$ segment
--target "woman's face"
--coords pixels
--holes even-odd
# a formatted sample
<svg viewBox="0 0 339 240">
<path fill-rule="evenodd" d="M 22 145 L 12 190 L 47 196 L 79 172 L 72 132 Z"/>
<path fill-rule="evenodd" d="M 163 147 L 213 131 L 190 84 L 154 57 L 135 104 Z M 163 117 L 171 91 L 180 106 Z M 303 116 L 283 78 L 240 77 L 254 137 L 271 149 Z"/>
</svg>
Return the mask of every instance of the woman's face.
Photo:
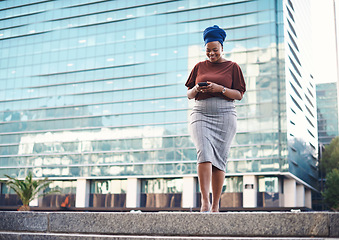
<svg viewBox="0 0 339 240">
<path fill-rule="evenodd" d="M 217 41 L 212 41 L 214 42 L 208 42 L 205 47 L 206 49 L 206 55 L 211 62 L 221 62 L 222 60 L 221 54 L 222 54 L 223 49 L 221 43 Z"/>
</svg>

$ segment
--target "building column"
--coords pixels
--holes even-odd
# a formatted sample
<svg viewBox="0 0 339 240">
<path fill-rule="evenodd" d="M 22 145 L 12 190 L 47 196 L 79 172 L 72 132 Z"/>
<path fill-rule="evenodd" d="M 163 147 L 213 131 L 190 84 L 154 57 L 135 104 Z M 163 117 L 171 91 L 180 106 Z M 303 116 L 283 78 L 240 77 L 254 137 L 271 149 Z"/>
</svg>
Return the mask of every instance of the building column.
<svg viewBox="0 0 339 240">
<path fill-rule="evenodd" d="M 296 207 L 297 205 L 297 199 L 296 180 L 287 178 L 285 178 L 284 181 L 284 207 Z"/>
<path fill-rule="evenodd" d="M 0 200 L 1 200 L 3 196 L 2 192 L 2 188 L 4 184 L 5 186 L 5 183 L 1 183 L 0 181 Z"/>
<path fill-rule="evenodd" d="M 243 178 L 243 207 L 246 208 L 253 208 L 257 207 L 257 198 L 258 188 L 257 177 L 254 175 L 244 175 Z"/>
<path fill-rule="evenodd" d="M 304 207 L 305 205 L 305 189 L 304 185 L 300 184 L 299 183 L 296 187 L 296 193 L 297 197 L 296 202 L 297 200 L 297 205 L 295 206 L 300 207 Z"/>
<path fill-rule="evenodd" d="M 284 207 L 284 196 L 283 187 L 284 181 L 284 177 L 279 177 L 278 179 L 278 183 L 279 199 L 279 207 Z"/>
<path fill-rule="evenodd" d="M 305 189 L 305 207 L 310 208 L 308 209 L 312 209 L 312 193 L 311 189 Z"/>
<path fill-rule="evenodd" d="M 128 178 L 127 181 L 126 203 L 126 207 L 129 208 L 133 208 L 140 207 L 140 202 L 141 186 L 141 181 L 137 178 Z"/>
<path fill-rule="evenodd" d="M 183 177 L 183 183 L 182 202 L 182 207 L 185 208 L 191 208 L 195 207 L 196 203 L 196 186 L 197 182 L 195 177 L 191 176 L 186 176 L 188 177 Z"/>
<path fill-rule="evenodd" d="M 77 180 L 76 191 L 76 198 L 75 207 L 81 208 L 88 207 L 89 207 L 90 188 L 90 181 L 86 179 L 79 179 Z"/>
</svg>

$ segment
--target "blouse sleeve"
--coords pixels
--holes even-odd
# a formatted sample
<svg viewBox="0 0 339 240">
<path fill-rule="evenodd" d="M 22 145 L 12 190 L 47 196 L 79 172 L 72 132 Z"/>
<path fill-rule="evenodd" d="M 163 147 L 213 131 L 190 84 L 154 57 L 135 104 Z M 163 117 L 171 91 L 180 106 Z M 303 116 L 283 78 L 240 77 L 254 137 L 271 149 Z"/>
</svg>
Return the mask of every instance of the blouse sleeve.
<svg viewBox="0 0 339 240">
<path fill-rule="evenodd" d="M 193 88 L 196 84 L 196 80 L 198 69 L 198 64 L 196 64 L 194 68 L 192 70 L 185 85 L 189 89 Z"/>
<path fill-rule="evenodd" d="M 237 63 L 234 63 L 233 68 L 233 74 L 232 89 L 235 89 L 243 93 L 246 91 L 246 86 L 243 75 L 242 71 L 240 67 Z"/>
</svg>

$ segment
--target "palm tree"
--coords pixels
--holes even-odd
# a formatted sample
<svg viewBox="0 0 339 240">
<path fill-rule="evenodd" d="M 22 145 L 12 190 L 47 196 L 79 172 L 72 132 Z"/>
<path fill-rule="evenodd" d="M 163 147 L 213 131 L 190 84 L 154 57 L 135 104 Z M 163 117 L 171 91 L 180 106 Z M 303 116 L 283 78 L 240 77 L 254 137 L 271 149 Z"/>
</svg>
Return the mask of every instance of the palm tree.
<svg viewBox="0 0 339 240">
<path fill-rule="evenodd" d="M 47 177 L 41 180 L 33 180 L 33 173 L 29 170 L 28 174 L 24 180 L 19 180 L 15 178 L 5 175 L 8 179 L 7 181 L 1 181 L 3 182 L 9 187 L 14 190 L 21 200 L 23 204 L 18 210 L 21 211 L 28 211 L 30 210 L 29 203 L 36 197 L 41 197 L 52 193 L 61 192 L 57 190 L 49 191 L 48 191 L 44 193 L 37 196 L 38 193 L 43 190 L 47 188 L 52 181 L 48 180 L 48 178 Z"/>
</svg>

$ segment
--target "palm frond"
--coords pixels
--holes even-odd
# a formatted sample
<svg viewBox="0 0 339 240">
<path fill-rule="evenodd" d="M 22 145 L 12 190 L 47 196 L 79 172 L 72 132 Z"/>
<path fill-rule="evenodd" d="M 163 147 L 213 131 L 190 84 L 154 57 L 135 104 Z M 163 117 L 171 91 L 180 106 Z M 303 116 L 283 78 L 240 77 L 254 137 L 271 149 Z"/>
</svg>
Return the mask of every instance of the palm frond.
<svg viewBox="0 0 339 240">
<path fill-rule="evenodd" d="M 20 187 L 20 185 L 18 185 L 12 182 L 8 182 L 6 183 L 8 187 L 12 189 L 20 198 L 21 200 L 22 196 L 22 191 Z"/>
<path fill-rule="evenodd" d="M 3 181 L 9 188 L 13 189 L 19 197 L 23 203 L 24 205 L 28 205 L 30 201 L 32 201 L 36 196 L 37 198 L 37 194 L 47 188 L 52 181 L 48 180 L 48 178 L 47 177 L 43 179 L 39 180 L 33 180 L 33 174 L 32 172 L 28 172 L 28 173 L 24 180 L 19 180 L 8 175 L 4 175 L 9 179 L 7 181 Z M 60 192 L 61 191 L 55 190 L 53 191 L 49 191 L 45 193 L 39 195 L 38 197 L 48 195 L 48 194 Z"/>
</svg>

